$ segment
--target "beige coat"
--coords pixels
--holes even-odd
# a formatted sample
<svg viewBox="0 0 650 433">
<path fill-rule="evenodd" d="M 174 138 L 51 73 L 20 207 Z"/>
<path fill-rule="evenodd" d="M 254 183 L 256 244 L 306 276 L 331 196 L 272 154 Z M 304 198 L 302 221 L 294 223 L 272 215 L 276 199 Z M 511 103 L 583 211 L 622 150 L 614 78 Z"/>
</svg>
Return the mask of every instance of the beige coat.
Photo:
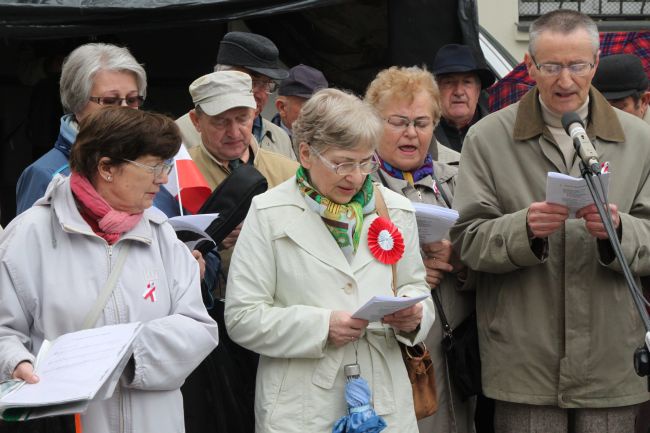
<svg viewBox="0 0 650 433">
<path fill-rule="evenodd" d="M 461 259 L 477 273 L 476 298 L 484 393 L 489 397 L 511 402 L 564 407 L 612 407 L 636 404 L 648 400 L 646 379 L 635 375 L 632 362 L 634 350 L 643 344 L 644 330 L 616 261 L 605 256 L 610 247 L 606 242 L 598 241 L 587 232 L 583 220 L 569 219 L 560 230 L 544 241 L 529 242 L 526 226 L 527 207 L 534 201 L 545 201 L 546 172 L 553 171 L 580 177 L 578 161 L 567 169 L 561 152 L 543 122 L 536 88 L 519 102 L 487 117 L 471 128 L 466 136 L 454 203 L 460 214 L 460 220 L 450 233 L 456 247 L 462 251 Z M 640 119 L 610 107 L 602 95 L 592 88 L 590 94 L 588 134 L 603 161 L 610 162 L 609 200 L 619 207 L 622 229 L 622 247 L 634 275 L 650 275 L 650 145 L 650 127 Z"/>
<path fill-rule="evenodd" d="M 441 144 L 437 140 L 434 135 L 430 144 L 430 152 L 434 160 L 440 163 L 447 164 L 458 165 L 460 158 L 460 153 Z"/>
<path fill-rule="evenodd" d="M 291 160 L 279 154 L 260 148 L 253 136 L 251 140 L 250 150 L 254 156 L 253 165 L 267 180 L 269 189 L 283 182 L 295 174 L 299 165 L 296 161 Z M 188 151 L 193 160 L 205 178 L 208 184 L 213 190 L 229 176 L 230 172 L 228 167 L 221 164 L 212 156 L 201 142 L 199 145 L 191 148 Z"/>
<path fill-rule="evenodd" d="M 438 399 L 438 409 L 435 414 L 419 421 L 418 426 L 421 433 L 443 432 L 448 433 L 468 433 L 474 431 L 474 416 L 475 398 L 462 402 L 455 388 L 449 380 L 446 358 L 443 352 L 441 344 L 443 335 L 441 322 L 438 315 L 438 320 L 432 327 L 425 340 L 426 345 L 430 352 L 434 366 Z M 460 286 L 455 275 L 447 275 L 437 288 L 443 309 L 452 329 L 459 325 L 474 309 L 474 291 L 460 291 Z M 372 177 L 392 190 L 403 195 L 413 202 L 420 202 L 448 207 L 441 195 L 436 195 L 433 190 L 433 179 L 429 176 L 415 183 L 415 188 L 406 181 L 392 177 L 382 172 L 377 172 Z M 434 161 L 434 167 L 435 173 L 448 199 L 452 201 L 457 171 L 456 167 Z"/>
<path fill-rule="evenodd" d="M 292 160 L 297 160 L 296 155 L 294 152 L 290 138 L 283 129 L 262 117 L 263 132 L 262 135 L 263 137 L 260 143 L 260 147 L 268 151 L 278 153 Z M 188 112 L 176 120 L 176 123 L 180 129 L 184 144 L 189 149 L 200 145 L 202 141 L 200 135 L 193 124 Z"/>
<path fill-rule="evenodd" d="M 257 433 L 330 433 L 335 421 L 346 414 L 343 365 L 355 362 L 355 348 L 352 343 L 339 348 L 328 345 L 329 317 L 333 310 L 354 312 L 374 295 L 391 295 L 391 267 L 380 263 L 372 255 L 367 245 L 367 231 L 376 214 L 366 216 L 358 250 L 352 262 L 348 262 L 319 215 L 308 208 L 294 178 L 254 199 L 236 246 L 229 275 L 225 317 L 229 335 L 238 344 L 261 354 L 257 378 L 255 411 Z M 393 328 L 378 322 L 371 323 L 356 345 L 362 375 L 371 385 L 375 410 L 389 423 L 384 433 L 417 433 L 411 388 L 396 339 L 411 344 L 423 340 L 434 319 L 433 301 L 429 298 L 423 302 L 424 312 L 419 332 L 395 336 Z M 419 254 L 417 230 L 412 206 L 408 200 L 380 186 L 392 219 L 405 238 L 406 252 L 397 267 L 399 296 L 412 296 L 430 293 L 425 281 L 425 269 Z"/>
</svg>

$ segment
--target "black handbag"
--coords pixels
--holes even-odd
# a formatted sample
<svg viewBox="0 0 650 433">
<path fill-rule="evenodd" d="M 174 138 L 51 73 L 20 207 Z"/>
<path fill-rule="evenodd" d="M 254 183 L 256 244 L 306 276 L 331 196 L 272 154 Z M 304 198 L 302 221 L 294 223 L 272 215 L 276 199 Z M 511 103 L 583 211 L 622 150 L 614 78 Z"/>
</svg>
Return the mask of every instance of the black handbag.
<svg viewBox="0 0 650 433">
<path fill-rule="evenodd" d="M 443 329 L 442 347 L 446 357 L 450 377 L 462 401 L 466 401 L 469 397 L 480 394 L 482 390 L 481 377 L 481 364 L 479 351 L 476 312 L 474 311 L 453 330 L 446 318 L 440 299 L 436 290 L 432 290 L 432 297 L 436 306 Z"/>
<path fill-rule="evenodd" d="M 199 214 L 219 212 L 219 217 L 208 226 L 205 232 L 219 245 L 245 217 L 251 204 L 253 197 L 264 192 L 269 188 L 266 178 L 255 168 L 249 164 L 242 164 L 237 168 L 217 187 L 199 210 Z"/>
</svg>

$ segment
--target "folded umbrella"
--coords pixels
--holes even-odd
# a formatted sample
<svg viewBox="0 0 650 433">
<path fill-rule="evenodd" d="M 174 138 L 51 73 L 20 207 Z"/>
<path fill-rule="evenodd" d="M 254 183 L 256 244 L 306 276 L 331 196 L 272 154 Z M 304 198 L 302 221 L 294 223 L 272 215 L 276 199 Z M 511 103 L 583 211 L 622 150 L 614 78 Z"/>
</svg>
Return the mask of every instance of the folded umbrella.
<svg viewBox="0 0 650 433">
<path fill-rule="evenodd" d="M 360 368 L 358 364 L 349 364 L 344 366 L 344 371 L 346 375 L 347 381 L 345 388 L 345 396 L 348 407 L 348 414 L 340 418 L 335 424 L 332 433 L 378 433 L 385 429 L 387 425 L 383 418 L 377 415 L 372 406 L 371 401 L 371 392 L 368 384 L 366 380 L 360 376 Z"/>
</svg>

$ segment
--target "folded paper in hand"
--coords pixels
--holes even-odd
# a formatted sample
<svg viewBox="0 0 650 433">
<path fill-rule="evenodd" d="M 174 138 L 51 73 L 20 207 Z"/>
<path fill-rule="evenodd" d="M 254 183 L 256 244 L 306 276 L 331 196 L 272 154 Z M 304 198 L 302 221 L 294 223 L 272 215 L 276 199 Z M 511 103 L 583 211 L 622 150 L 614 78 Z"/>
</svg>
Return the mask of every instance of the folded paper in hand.
<svg viewBox="0 0 650 433">
<path fill-rule="evenodd" d="M 550 203 L 560 204 L 569 208 L 569 218 L 574 218 L 577 211 L 584 207 L 594 203 L 593 199 L 585 180 L 582 178 L 576 178 L 565 174 L 553 172 L 548 172 L 547 176 L 546 197 L 546 201 Z M 606 194 L 608 190 L 609 173 L 606 172 L 599 175 Z M 599 182 L 597 180 L 596 187 L 601 193 L 601 197 L 603 191 Z"/>
<path fill-rule="evenodd" d="M 353 318 L 368 320 L 370 322 L 376 322 L 381 320 L 384 316 L 409 307 L 416 304 L 430 296 L 429 294 L 413 297 L 374 296 L 354 313 L 352 315 Z"/>
<path fill-rule="evenodd" d="M 51 343 L 46 341 L 42 345 L 36 360 L 35 372 L 41 380 L 35 384 L 28 384 L 22 381 L 8 381 L 0 385 L 0 412 L 2 419 L 16 421 L 51 416 L 84 412 L 91 401 L 107 399 L 111 396 L 133 351 L 133 342 L 141 328 L 141 324 L 136 322 L 127 324 L 114 325 L 80 331 L 62 335 Z"/>
<path fill-rule="evenodd" d="M 169 223 L 176 229 L 179 227 L 184 227 L 188 225 L 202 231 L 206 231 L 207 227 L 215 220 L 219 217 L 219 213 L 209 213 L 205 214 L 188 215 L 173 217 L 169 219 Z"/>
<path fill-rule="evenodd" d="M 416 212 L 416 218 L 418 229 L 420 243 L 425 244 L 442 240 L 449 230 L 455 223 L 460 216 L 456 210 L 430 204 L 414 202 L 413 205 Z"/>
</svg>

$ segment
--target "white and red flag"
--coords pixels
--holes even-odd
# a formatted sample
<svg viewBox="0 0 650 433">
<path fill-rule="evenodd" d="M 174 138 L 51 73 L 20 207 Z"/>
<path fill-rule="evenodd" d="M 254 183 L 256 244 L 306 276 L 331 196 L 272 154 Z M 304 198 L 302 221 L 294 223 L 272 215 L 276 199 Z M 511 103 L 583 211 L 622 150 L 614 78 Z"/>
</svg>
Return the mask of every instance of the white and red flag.
<svg viewBox="0 0 650 433">
<path fill-rule="evenodd" d="M 174 168 L 169 175 L 168 182 L 163 186 L 178 200 L 181 213 L 183 207 L 193 213 L 196 214 L 210 195 L 212 191 L 204 177 L 201 173 L 189 154 L 184 144 L 181 144 L 179 151 L 174 158 Z"/>
</svg>

